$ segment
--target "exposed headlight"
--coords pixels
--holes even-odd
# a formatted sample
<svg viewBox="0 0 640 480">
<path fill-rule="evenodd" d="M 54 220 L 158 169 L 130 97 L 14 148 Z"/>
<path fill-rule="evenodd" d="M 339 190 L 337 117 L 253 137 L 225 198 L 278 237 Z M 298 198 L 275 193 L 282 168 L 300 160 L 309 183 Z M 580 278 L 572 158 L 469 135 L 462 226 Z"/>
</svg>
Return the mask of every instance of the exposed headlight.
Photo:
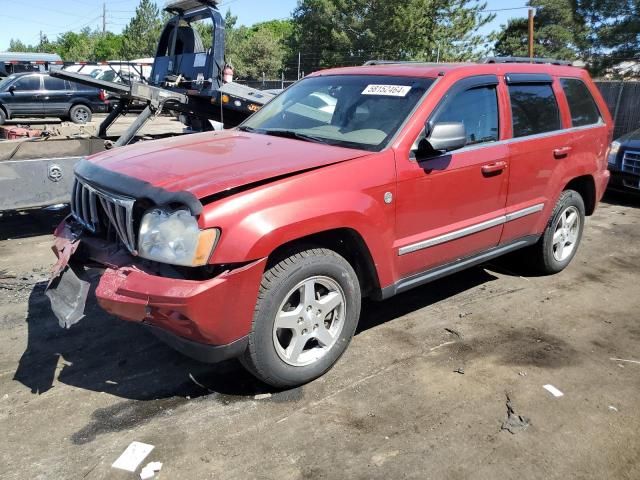
<svg viewBox="0 0 640 480">
<path fill-rule="evenodd" d="M 616 159 L 620 149 L 621 145 L 619 142 L 615 141 L 613 142 L 612 142 L 609 149 L 608 162 L 610 164 L 614 164 L 616 163 Z"/>
<path fill-rule="evenodd" d="M 188 210 L 178 210 L 174 211 L 160 208 L 154 208 L 145 213 L 141 223 L 138 244 L 139 256 L 146 259 L 174 265 L 189 266 L 201 266 L 206 265 L 220 234 L 219 229 L 200 230 L 196 219 Z"/>
</svg>

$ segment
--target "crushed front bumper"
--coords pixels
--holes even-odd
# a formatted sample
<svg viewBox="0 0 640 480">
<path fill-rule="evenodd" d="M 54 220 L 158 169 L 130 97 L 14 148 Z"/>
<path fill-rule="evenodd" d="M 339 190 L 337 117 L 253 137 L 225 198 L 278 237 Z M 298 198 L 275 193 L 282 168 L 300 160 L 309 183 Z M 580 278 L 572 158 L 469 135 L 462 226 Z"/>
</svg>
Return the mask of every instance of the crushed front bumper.
<svg viewBox="0 0 640 480">
<path fill-rule="evenodd" d="M 246 338 L 249 333 L 261 278 L 266 264 L 265 258 L 222 272 L 211 278 L 201 281 L 159 274 L 100 239 L 79 236 L 72 220 L 68 219 L 56 229 L 54 250 L 58 259 L 47 293 L 62 326 L 68 327 L 82 319 L 85 300 L 91 289 L 83 271 L 90 267 L 101 272 L 95 291 L 97 302 L 107 312 L 125 320 L 146 324 L 160 338 L 178 350 L 201 361 L 213 362 L 240 355 L 246 347 Z"/>
</svg>

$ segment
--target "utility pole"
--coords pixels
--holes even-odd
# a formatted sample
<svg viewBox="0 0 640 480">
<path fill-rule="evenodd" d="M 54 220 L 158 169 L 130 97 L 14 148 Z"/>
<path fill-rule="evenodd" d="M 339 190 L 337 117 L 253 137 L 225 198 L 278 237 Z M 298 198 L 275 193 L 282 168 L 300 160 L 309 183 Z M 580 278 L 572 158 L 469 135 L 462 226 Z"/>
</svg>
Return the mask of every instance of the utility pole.
<svg viewBox="0 0 640 480">
<path fill-rule="evenodd" d="M 102 23 L 102 31 L 103 35 L 106 34 L 106 2 L 103 2 L 103 6 Z"/>
<path fill-rule="evenodd" d="M 298 73 L 297 77 L 299 81 L 300 80 L 301 70 L 301 52 L 299 52 L 298 57 Z"/>
<path fill-rule="evenodd" d="M 40 38 L 39 36 L 40 40 L 39 45 L 42 45 L 43 41 L 43 32 L 44 31 L 40 30 Z"/>
<path fill-rule="evenodd" d="M 534 18 L 536 12 L 534 8 L 529 8 L 528 13 L 528 33 L 529 31 L 528 47 L 530 60 L 533 64 L 534 52 Z"/>
</svg>

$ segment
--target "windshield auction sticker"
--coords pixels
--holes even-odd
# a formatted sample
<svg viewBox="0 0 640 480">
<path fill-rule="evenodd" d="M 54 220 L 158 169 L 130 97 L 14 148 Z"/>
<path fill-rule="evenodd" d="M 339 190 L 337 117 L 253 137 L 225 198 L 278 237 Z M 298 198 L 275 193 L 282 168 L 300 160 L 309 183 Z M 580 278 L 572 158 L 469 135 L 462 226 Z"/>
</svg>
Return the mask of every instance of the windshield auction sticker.
<svg viewBox="0 0 640 480">
<path fill-rule="evenodd" d="M 362 95 L 374 95 L 383 96 L 404 97 L 408 94 L 412 87 L 408 86 L 392 85 L 368 85 L 362 93 Z"/>
</svg>

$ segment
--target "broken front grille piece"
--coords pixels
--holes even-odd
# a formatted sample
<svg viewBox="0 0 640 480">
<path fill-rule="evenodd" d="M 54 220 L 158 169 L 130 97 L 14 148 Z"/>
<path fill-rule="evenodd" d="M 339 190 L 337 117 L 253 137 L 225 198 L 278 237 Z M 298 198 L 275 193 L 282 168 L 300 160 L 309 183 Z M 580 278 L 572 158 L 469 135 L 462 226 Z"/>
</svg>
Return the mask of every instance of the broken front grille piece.
<svg viewBox="0 0 640 480">
<path fill-rule="evenodd" d="M 114 229 L 119 239 L 132 255 L 137 255 L 133 213 L 135 199 L 103 191 L 76 178 L 73 189 L 71 205 L 71 210 L 74 218 L 88 230 L 95 234 L 105 227 Z"/>
</svg>

